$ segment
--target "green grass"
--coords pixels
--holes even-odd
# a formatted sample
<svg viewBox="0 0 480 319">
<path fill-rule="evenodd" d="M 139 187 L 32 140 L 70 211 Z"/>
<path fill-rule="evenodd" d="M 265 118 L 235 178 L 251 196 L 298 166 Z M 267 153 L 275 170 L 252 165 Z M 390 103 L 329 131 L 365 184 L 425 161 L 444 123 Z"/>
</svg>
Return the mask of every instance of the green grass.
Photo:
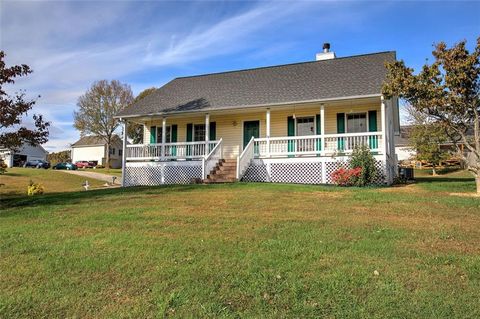
<svg viewBox="0 0 480 319">
<path fill-rule="evenodd" d="M 26 195 L 28 185 L 30 181 L 42 184 L 45 189 L 45 193 L 74 192 L 84 190 L 82 185 L 87 179 L 92 189 L 98 188 L 102 188 L 105 183 L 91 178 L 87 178 L 66 173 L 62 171 L 29 168 L 8 168 L 6 173 L 0 176 L 0 189 L 0 198 L 19 197 Z"/>
<path fill-rule="evenodd" d="M 480 311 L 480 202 L 478 198 L 451 196 L 452 192 L 470 192 L 474 190 L 473 178 L 460 173 L 438 177 L 421 177 L 416 185 L 385 188 L 340 188 L 323 186 L 256 184 L 199 185 L 98 190 L 93 192 L 54 193 L 32 198 L 22 197 L 2 198 L 0 220 L 0 318 L 53 317 L 235 317 L 420 318 L 479 318 Z"/>
<path fill-rule="evenodd" d="M 93 169 L 86 169 L 86 171 L 89 171 L 101 173 L 114 176 L 121 177 L 122 173 L 122 172 L 121 168 L 117 169 L 112 168 L 108 169 L 104 168 L 97 168 Z"/>
</svg>

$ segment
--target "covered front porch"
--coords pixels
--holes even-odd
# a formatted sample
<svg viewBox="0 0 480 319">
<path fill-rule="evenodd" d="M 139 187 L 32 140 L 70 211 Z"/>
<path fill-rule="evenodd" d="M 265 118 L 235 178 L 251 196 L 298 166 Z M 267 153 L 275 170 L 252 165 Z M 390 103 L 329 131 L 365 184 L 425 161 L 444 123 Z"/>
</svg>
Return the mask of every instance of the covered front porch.
<svg viewBox="0 0 480 319">
<path fill-rule="evenodd" d="M 241 180 L 254 159 L 286 159 L 290 162 L 294 159 L 333 157 L 348 157 L 356 146 L 365 145 L 380 159 L 384 159 L 388 152 L 386 136 L 386 104 L 381 97 L 335 101 L 325 103 L 305 103 L 301 105 L 290 105 L 204 112 L 194 112 L 129 119 L 125 125 L 131 120 L 144 126 L 143 144 L 125 145 L 125 166 L 141 166 L 141 163 L 170 163 L 177 162 L 176 166 L 193 166 L 197 165 L 201 167 L 201 178 L 205 179 L 221 159 L 234 159 L 237 163 L 237 179 Z"/>
</svg>

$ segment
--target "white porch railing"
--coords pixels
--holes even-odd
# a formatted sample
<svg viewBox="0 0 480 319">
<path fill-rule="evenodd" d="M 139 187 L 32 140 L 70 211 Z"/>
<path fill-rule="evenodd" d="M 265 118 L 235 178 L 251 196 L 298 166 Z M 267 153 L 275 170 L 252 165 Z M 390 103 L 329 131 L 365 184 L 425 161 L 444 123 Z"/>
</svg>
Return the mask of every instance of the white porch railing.
<svg viewBox="0 0 480 319">
<path fill-rule="evenodd" d="M 127 145 L 126 150 L 126 160 L 129 161 L 135 160 L 139 161 L 150 160 L 162 160 L 185 159 L 200 159 L 204 158 L 218 145 L 219 141 L 203 141 L 199 142 L 185 142 L 167 143 L 163 144 L 159 143 L 155 144 L 139 144 Z M 162 145 L 166 146 L 163 149 Z"/>
<path fill-rule="evenodd" d="M 380 152 L 382 149 L 383 141 L 381 132 L 367 132 L 363 133 L 329 134 L 324 135 L 300 136 L 262 138 L 254 138 L 254 149 L 256 157 L 273 157 L 284 156 L 307 155 L 330 155 L 336 153 L 351 153 L 356 146 L 365 145 L 369 147 L 372 152 Z"/>
<path fill-rule="evenodd" d="M 222 138 L 221 138 L 208 155 L 203 159 L 202 160 L 202 173 L 203 179 L 206 179 L 208 175 L 214 169 L 217 164 L 223 157 Z"/>
<path fill-rule="evenodd" d="M 254 157 L 255 151 L 255 139 L 256 138 L 252 137 L 248 144 L 245 147 L 242 153 L 238 156 L 237 161 L 237 180 L 240 180 L 248 167 L 249 166 L 251 161 Z"/>
</svg>

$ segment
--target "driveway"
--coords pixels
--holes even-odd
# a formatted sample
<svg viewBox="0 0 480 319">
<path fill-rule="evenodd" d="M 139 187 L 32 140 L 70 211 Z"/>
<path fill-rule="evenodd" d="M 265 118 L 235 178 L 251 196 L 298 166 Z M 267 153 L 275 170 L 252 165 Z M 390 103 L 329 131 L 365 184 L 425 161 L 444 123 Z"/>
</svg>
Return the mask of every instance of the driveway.
<svg viewBox="0 0 480 319">
<path fill-rule="evenodd" d="M 89 171 L 69 170 L 60 170 L 63 172 L 71 174 L 99 180 L 104 181 L 110 183 L 112 183 L 112 179 L 113 175 L 109 175 L 107 174 Z M 121 177 L 117 177 L 115 181 L 116 186 L 117 185 L 121 185 Z"/>
</svg>

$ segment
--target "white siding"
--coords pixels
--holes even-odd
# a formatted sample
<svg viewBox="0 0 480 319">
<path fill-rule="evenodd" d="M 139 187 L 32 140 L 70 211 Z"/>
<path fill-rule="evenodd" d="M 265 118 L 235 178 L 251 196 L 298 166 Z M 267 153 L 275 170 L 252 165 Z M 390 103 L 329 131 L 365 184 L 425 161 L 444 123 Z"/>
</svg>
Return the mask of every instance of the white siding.
<svg viewBox="0 0 480 319">
<path fill-rule="evenodd" d="M 26 161 L 35 160 L 42 160 L 46 161 L 47 159 L 48 152 L 44 150 L 42 146 L 32 146 L 27 143 L 21 146 L 16 153 L 7 150 L 3 150 L 0 155 L 5 161 L 8 167 L 12 167 L 13 165 L 14 154 L 22 155 L 26 156 Z"/>
<path fill-rule="evenodd" d="M 411 147 L 395 147 L 395 151 L 396 155 L 398 161 L 409 160 L 415 159 L 416 153 Z"/>
<path fill-rule="evenodd" d="M 105 154 L 104 151 L 104 146 L 86 146 L 84 147 L 72 147 L 72 162 L 74 163 L 78 161 L 98 161 L 99 164 L 101 164 Z"/>
<path fill-rule="evenodd" d="M 46 160 L 48 152 L 47 152 L 40 146 L 32 146 L 28 144 L 24 144 L 15 154 L 25 155 L 27 156 L 27 160 Z"/>
</svg>

